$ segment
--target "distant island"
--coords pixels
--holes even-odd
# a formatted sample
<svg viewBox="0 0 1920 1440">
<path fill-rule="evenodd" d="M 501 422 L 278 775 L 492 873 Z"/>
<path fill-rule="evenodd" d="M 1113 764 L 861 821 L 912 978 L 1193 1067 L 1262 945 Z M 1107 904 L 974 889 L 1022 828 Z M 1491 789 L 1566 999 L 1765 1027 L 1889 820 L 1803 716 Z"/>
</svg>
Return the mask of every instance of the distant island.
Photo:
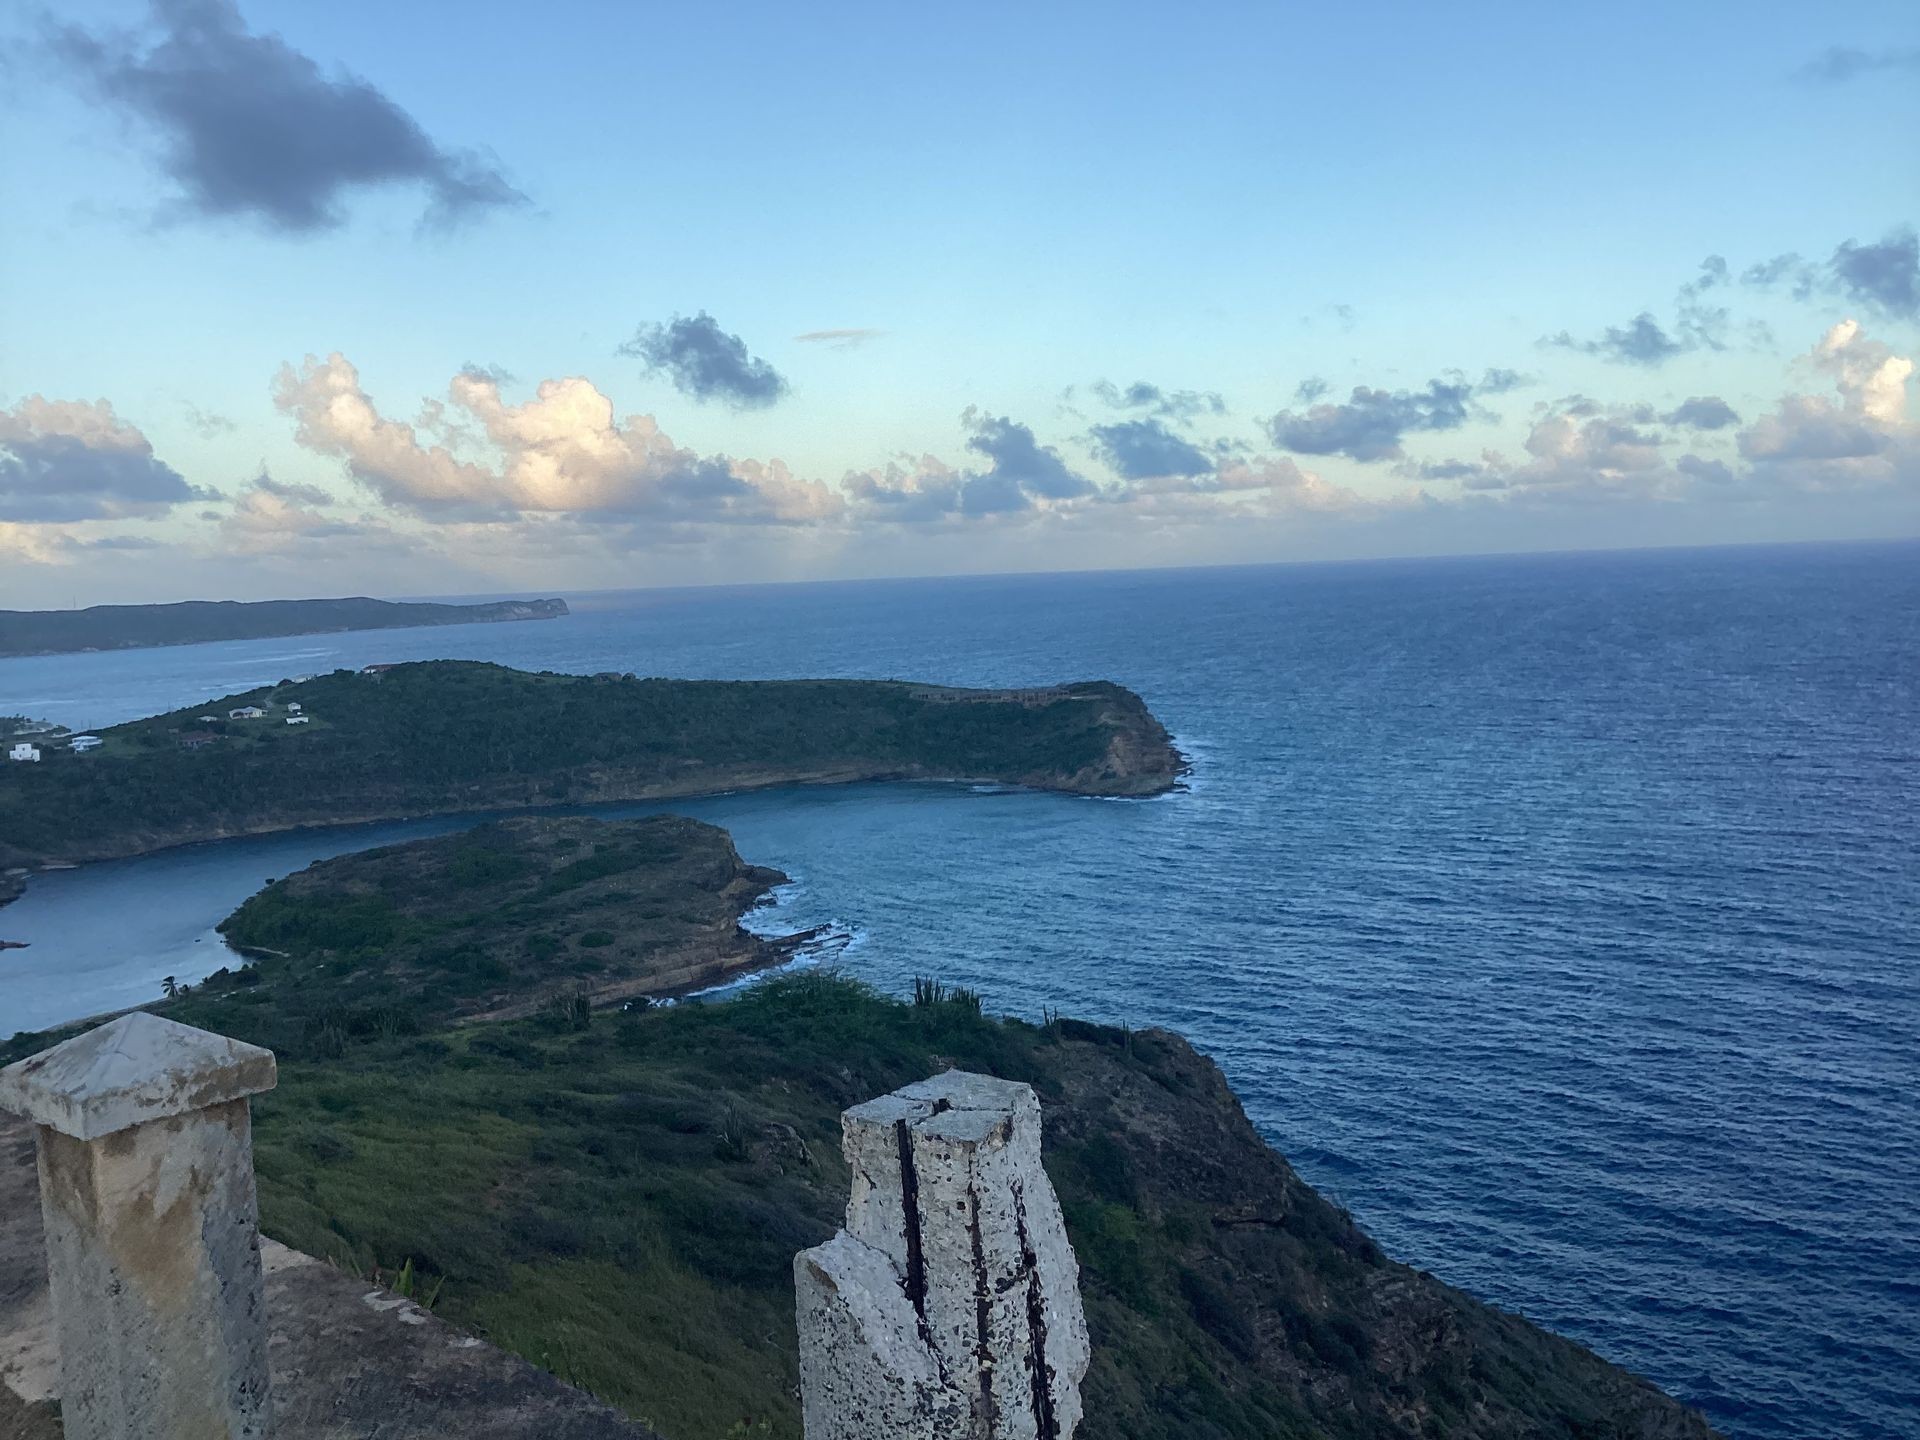
<svg viewBox="0 0 1920 1440">
<path fill-rule="evenodd" d="M 820 969 L 773 976 L 727 1004 L 649 1005 L 695 966 L 766 960 L 737 919 L 778 873 L 742 862 L 724 830 L 675 816 L 623 822 L 533 816 L 327 861 L 266 887 L 222 927 L 256 957 L 152 1008 L 174 1019 L 274 1049 L 281 1081 L 252 1112 L 262 1225 L 268 1235 L 358 1276 L 395 1277 L 443 1317 L 551 1369 L 677 1440 L 800 1439 L 791 1257 L 839 1225 L 849 1187 L 838 1118 L 844 1107 L 952 1065 L 1034 1084 L 1045 1107 L 1046 1166 L 1062 1201 L 1094 1340 L 1082 1440 L 1268 1440 L 1272 1436 L 1712 1440 L 1701 1416 L 1590 1352 L 1393 1260 L 1259 1137 L 1217 1067 L 1176 1035 L 1047 1017 L 1040 1023 L 991 1017 L 977 994 L 921 980 L 909 1004 Z M 42 1048 L 56 1035 L 0 1040 L 0 1064 Z"/>
<path fill-rule="evenodd" d="M 561 618 L 570 613 L 566 601 L 557 598 L 476 603 L 394 602 L 355 597 L 254 602 L 196 601 L 149 605 L 110 605 L 58 611 L 0 611 L 0 657 L 125 649 L 350 631 Z"/>
<path fill-rule="evenodd" d="M 478 662 L 435 661 L 373 666 L 261 687 L 156 717 L 96 730 L 83 751 L 49 745 L 34 763 L 0 762 L 0 871 L 122 857 L 180 844 L 317 825 L 674 797 L 789 784 L 885 780 L 984 781 L 1102 796 L 1150 796 L 1173 788 L 1185 768 L 1167 733 L 1136 694 L 1100 681 L 1036 689 L 970 690 L 892 681 L 691 681 L 523 672 Z"/>
</svg>

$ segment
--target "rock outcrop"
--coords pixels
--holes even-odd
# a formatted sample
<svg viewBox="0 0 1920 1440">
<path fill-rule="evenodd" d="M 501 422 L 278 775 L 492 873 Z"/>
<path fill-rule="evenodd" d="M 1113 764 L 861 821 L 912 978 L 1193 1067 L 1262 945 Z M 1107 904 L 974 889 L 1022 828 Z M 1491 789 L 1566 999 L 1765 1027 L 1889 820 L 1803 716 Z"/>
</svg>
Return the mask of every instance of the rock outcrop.
<svg viewBox="0 0 1920 1440">
<path fill-rule="evenodd" d="M 1064 1440 L 1081 1419 L 1080 1386 L 1090 1355 L 1075 1261 L 1052 1185 L 1041 1166 L 1039 1104 L 1030 1086 L 954 1070 L 845 1111 L 842 1144 L 853 1174 L 845 1228 L 826 1243 L 797 1255 L 795 1269 L 804 1418 L 808 1440 Z"/>
</svg>

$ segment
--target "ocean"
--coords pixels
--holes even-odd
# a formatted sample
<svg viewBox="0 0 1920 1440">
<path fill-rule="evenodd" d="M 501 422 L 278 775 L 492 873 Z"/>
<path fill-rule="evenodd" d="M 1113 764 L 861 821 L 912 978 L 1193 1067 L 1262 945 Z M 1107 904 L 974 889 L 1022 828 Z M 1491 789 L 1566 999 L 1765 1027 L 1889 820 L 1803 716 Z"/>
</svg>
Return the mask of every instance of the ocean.
<svg viewBox="0 0 1920 1440">
<path fill-rule="evenodd" d="M 992 686 L 1108 677 L 1140 691 L 1194 761 L 1187 791 L 1151 801 L 1107 801 L 932 784 L 778 791 L 673 805 L 731 828 L 745 857 L 792 873 L 780 921 L 835 924 L 849 939 L 836 964 L 896 992 L 921 973 L 982 990 L 991 1009 L 1037 1016 L 1042 1009 L 1181 1031 L 1220 1062 L 1262 1132 L 1394 1254 L 1644 1373 L 1744 1440 L 1920 1437 L 1920 544 L 1889 544 L 1462 559 L 569 595 L 571 619 L 0 661 L 0 709 L 94 727 L 302 673 L 389 660 L 470 656 L 527 668 L 698 677 L 873 676 Z M 160 974 L 192 978 L 225 959 L 209 928 L 260 883 L 325 853 L 447 827 L 448 821 L 218 844 L 40 878 L 0 918 L 0 936 L 33 943 L 0 956 L 0 1031 L 38 1026 L 154 994 Z"/>
</svg>

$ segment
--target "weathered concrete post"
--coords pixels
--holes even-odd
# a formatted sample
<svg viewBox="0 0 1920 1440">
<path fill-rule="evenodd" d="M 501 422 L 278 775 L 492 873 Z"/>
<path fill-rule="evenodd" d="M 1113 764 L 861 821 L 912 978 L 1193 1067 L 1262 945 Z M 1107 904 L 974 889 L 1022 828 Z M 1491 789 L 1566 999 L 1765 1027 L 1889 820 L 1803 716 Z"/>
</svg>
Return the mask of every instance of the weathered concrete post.
<svg viewBox="0 0 1920 1440">
<path fill-rule="evenodd" d="M 843 1148 L 854 1172 L 845 1228 L 830 1241 L 796 1256 L 795 1267 L 804 1420 L 807 1440 L 1068 1440 L 1081 1418 L 1080 1388 L 1090 1351 L 1075 1262 L 1054 1191 L 1041 1166 L 1039 1103 L 1030 1087 L 954 1070 L 848 1110 L 843 1114 Z"/>
<path fill-rule="evenodd" d="M 248 1098 L 276 1083 L 272 1052 L 136 1011 L 0 1071 L 0 1106 L 35 1121 L 51 1295 L 59 1350 L 65 1440 L 254 1440 L 267 1434 L 269 1417 L 267 1342 Z"/>
</svg>

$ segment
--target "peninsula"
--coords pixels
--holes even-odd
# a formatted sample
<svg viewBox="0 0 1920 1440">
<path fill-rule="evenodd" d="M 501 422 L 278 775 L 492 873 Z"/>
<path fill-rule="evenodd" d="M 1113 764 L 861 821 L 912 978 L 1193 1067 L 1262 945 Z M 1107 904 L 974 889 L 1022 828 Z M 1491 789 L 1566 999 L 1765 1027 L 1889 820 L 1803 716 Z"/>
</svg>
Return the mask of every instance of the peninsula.
<svg viewBox="0 0 1920 1440">
<path fill-rule="evenodd" d="M 1034 1085 L 1045 1108 L 1045 1163 L 1062 1202 L 1093 1341 L 1083 1440 L 1265 1440 L 1277 1436 L 1712 1440 L 1701 1416 L 1588 1351 L 1393 1260 L 1259 1137 L 1217 1067 L 1176 1035 L 1047 1017 L 1039 1024 L 990 1016 L 978 995 L 922 980 L 909 1004 L 819 969 L 772 976 L 729 1003 L 595 1009 L 590 991 L 611 1000 L 671 977 L 685 954 L 744 955 L 737 918 L 774 873 L 743 863 L 723 831 L 672 816 L 627 823 L 533 817 L 323 862 L 256 895 L 224 927 L 259 956 L 153 1008 L 173 1019 L 276 1050 L 279 1088 L 256 1099 L 253 1122 L 262 1225 L 271 1239 L 425 1299 L 437 1313 L 612 1403 L 671 1440 L 800 1436 L 791 1258 L 834 1233 L 849 1191 L 839 1115 L 848 1105 L 953 1066 Z M 0 1041 L 0 1065 L 42 1048 L 58 1036 Z"/>
<path fill-rule="evenodd" d="M 0 657 L 110 650 L 364 630 L 560 618 L 570 613 L 566 601 L 557 598 L 476 603 L 396 602 L 356 597 L 253 602 L 201 601 L 143 605 L 104 605 L 72 610 L 38 611 L 0 611 Z"/>
<path fill-rule="evenodd" d="M 0 870 L 129 856 L 180 844 L 315 825 L 663 798 L 790 784 L 885 780 L 987 781 L 1103 796 L 1146 796 L 1172 789 L 1184 771 L 1182 759 L 1138 695 L 1105 681 L 1021 690 L 964 690 L 892 681 L 689 681 L 521 672 L 486 663 L 434 661 L 334 673 L 242 692 L 161 716 L 97 730 L 88 749 L 48 748 L 37 764 L 0 763 Z"/>
<path fill-rule="evenodd" d="M 788 878 L 779 871 L 743 862 L 725 829 L 672 815 L 620 821 L 524 815 L 466 831 L 327 859 L 264 888 L 219 927 L 231 946 L 252 957 L 256 977 L 272 985 L 273 1002 L 261 1020 L 276 1027 L 270 1047 L 297 1051 L 309 1025 L 348 1015 L 404 1013 L 409 1027 L 531 1014 L 553 1004 L 602 1006 L 710 986 L 788 958 L 800 936 L 782 943 L 745 931 L 739 920 Z"/>
</svg>

